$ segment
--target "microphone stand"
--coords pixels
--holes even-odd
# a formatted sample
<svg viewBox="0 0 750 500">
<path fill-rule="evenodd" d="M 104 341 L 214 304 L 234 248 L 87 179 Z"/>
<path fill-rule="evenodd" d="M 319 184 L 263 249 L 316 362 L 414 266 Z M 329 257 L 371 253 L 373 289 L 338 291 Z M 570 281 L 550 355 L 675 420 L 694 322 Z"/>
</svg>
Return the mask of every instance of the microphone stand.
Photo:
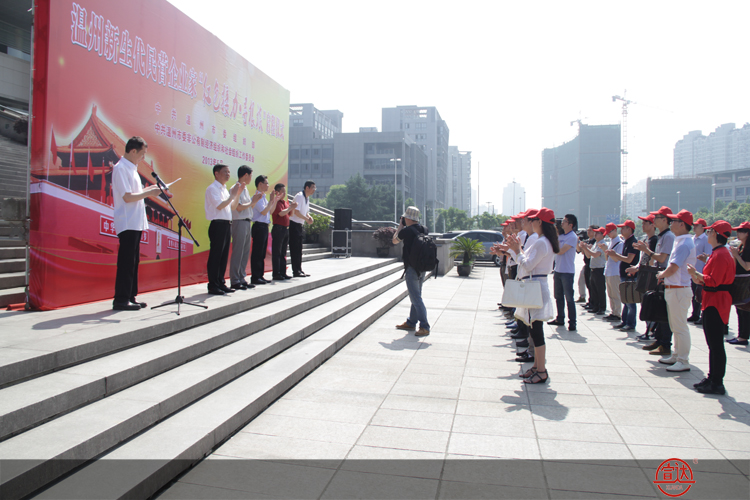
<svg viewBox="0 0 750 500">
<path fill-rule="evenodd" d="M 174 301 L 169 301 L 159 305 L 151 307 L 152 310 L 163 307 L 168 305 L 177 304 L 177 315 L 180 315 L 180 306 L 184 304 L 208 309 L 208 306 L 196 303 L 186 302 L 181 294 L 181 263 L 182 249 L 181 245 L 182 235 L 182 228 L 184 227 L 190 237 L 198 248 L 200 246 L 184 222 L 177 210 L 172 203 L 169 197 L 165 192 L 163 188 L 164 184 L 155 172 L 153 174 L 157 182 L 156 183 L 167 202 L 174 212 L 178 219 L 178 258 L 177 295 Z"/>
</svg>

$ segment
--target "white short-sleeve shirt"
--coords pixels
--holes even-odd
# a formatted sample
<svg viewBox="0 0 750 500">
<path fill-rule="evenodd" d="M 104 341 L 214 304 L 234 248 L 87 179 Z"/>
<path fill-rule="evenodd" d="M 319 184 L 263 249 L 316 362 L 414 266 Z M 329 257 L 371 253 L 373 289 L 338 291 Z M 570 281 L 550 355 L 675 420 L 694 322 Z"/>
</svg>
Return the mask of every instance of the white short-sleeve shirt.
<svg viewBox="0 0 750 500">
<path fill-rule="evenodd" d="M 126 193 L 139 194 L 143 192 L 140 176 L 137 171 L 137 167 L 123 156 L 118 163 L 114 166 L 112 178 L 112 189 L 114 200 L 114 218 L 115 230 L 117 234 L 127 230 L 144 231 L 148 229 L 148 221 L 145 209 L 145 203 L 143 199 L 133 202 L 126 203 L 122 198 Z"/>
<path fill-rule="evenodd" d="M 296 211 L 299 211 L 302 215 L 307 216 L 309 212 L 309 200 L 305 199 L 304 193 L 300 192 L 295 195 L 295 197 L 293 201 L 297 203 Z M 306 223 L 305 219 L 298 217 L 295 213 L 290 216 L 290 220 L 297 223 L 302 224 Z"/>
<path fill-rule="evenodd" d="M 230 194 L 226 187 L 218 181 L 216 180 L 207 187 L 205 194 L 205 201 L 204 208 L 207 221 L 208 220 L 223 220 L 232 221 L 231 204 L 227 204 L 223 209 L 219 210 L 216 207 L 226 200 L 230 198 Z"/>
</svg>

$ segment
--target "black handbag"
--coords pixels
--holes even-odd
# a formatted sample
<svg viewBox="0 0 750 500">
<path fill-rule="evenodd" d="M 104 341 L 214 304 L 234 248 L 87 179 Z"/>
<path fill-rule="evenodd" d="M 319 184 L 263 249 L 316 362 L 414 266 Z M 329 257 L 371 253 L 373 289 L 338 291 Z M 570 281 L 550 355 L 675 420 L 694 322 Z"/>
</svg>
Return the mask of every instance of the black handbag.
<svg viewBox="0 0 750 500">
<path fill-rule="evenodd" d="M 643 266 L 643 265 L 638 268 L 638 272 L 635 290 L 644 295 L 647 291 L 652 291 L 657 289 L 658 281 L 656 277 L 657 273 L 664 270 L 654 266 Z"/>
<path fill-rule="evenodd" d="M 660 322 L 665 323 L 669 321 L 667 310 L 667 306 L 663 290 L 650 290 L 643 294 L 642 300 L 642 304 L 639 316 L 639 320 L 646 322 Z"/>
<path fill-rule="evenodd" d="M 636 287 L 637 283 L 634 281 L 622 281 L 619 286 L 620 297 L 623 304 L 636 304 L 642 302 L 642 293 L 637 290 Z"/>
</svg>

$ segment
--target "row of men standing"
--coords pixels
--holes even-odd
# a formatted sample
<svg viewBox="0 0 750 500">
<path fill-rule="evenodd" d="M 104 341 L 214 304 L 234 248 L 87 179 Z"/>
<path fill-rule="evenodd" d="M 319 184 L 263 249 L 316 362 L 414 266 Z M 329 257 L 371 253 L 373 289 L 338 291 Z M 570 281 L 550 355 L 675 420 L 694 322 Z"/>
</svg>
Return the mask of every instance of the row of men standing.
<svg viewBox="0 0 750 500">
<path fill-rule="evenodd" d="M 272 282 L 265 279 L 264 262 L 268 243 L 269 225 L 273 219 L 272 238 L 272 280 L 282 281 L 296 277 L 307 277 L 301 266 L 304 231 L 303 224 L 313 222 L 309 212 L 309 198 L 315 191 L 315 183 L 311 181 L 306 182 L 302 191 L 296 195 L 292 202 L 287 201 L 285 184 L 277 183 L 267 200 L 266 195 L 270 187 L 267 176 L 259 175 L 254 180 L 256 191 L 251 198 L 246 186 L 252 182 L 252 169 L 245 164 L 238 169 L 238 181 L 229 191 L 226 186 L 231 176 L 229 166 L 218 164 L 212 168 L 215 180 L 205 191 L 205 215 L 210 222 L 209 229 L 210 249 L 207 264 L 208 294 L 221 295 L 251 288 Z M 287 246 L 290 251 L 292 263 L 292 277 L 286 273 L 286 260 Z M 230 267 L 230 287 L 225 286 L 225 277 L 228 262 Z M 251 268 L 251 278 L 249 284 L 246 279 L 248 256 Z M 229 255 L 230 243 L 233 243 L 231 261 Z"/>
</svg>

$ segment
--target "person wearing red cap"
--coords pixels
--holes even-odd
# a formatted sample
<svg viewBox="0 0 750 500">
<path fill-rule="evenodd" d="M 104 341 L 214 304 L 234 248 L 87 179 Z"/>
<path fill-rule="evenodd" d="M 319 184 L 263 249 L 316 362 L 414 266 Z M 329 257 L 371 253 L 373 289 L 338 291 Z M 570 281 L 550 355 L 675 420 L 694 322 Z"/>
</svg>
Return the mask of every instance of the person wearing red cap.
<svg viewBox="0 0 750 500">
<path fill-rule="evenodd" d="M 735 261 L 726 246 L 727 240 L 731 234 L 732 226 L 727 222 L 720 219 L 706 229 L 708 241 L 713 250 L 706 263 L 702 274 L 693 267 L 688 265 L 688 270 L 694 282 L 703 286 L 702 305 L 704 335 L 709 349 L 709 371 L 708 376 L 693 386 L 698 392 L 710 394 L 725 394 L 723 379 L 726 369 L 726 356 L 723 339 L 728 323 L 732 303 L 731 295 L 726 289 L 735 279 Z"/>
<path fill-rule="evenodd" d="M 665 297 L 670 328 L 673 333 L 675 352 L 671 356 L 662 358 L 659 362 L 668 365 L 667 371 L 672 372 L 690 371 L 689 358 L 691 339 L 687 319 L 687 315 L 692 299 L 691 279 L 687 269 L 687 265 L 695 266 L 696 260 L 695 249 L 690 232 L 693 222 L 693 214 L 686 210 L 682 210 L 677 214 L 670 214 L 671 230 L 676 238 L 666 269 L 657 274 L 657 278 L 664 281 L 665 291 Z"/>
<path fill-rule="evenodd" d="M 642 243 L 647 244 L 646 248 L 651 252 L 654 252 L 657 246 L 658 238 L 655 234 L 654 216 L 650 214 L 646 217 L 638 217 L 641 221 L 642 229 L 646 234 L 646 240 L 642 242 L 635 242 L 633 246 L 635 249 Z M 645 251 L 641 253 L 640 262 L 636 265 L 629 267 L 626 271 L 631 278 L 636 278 L 640 266 L 648 266 L 651 259 L 648 253 Z M 655 328 L 656 324 L 652 322 L 647 322 L 647 328 L 644 334 L 637 337 L 637 340 L 646 341 L 650 339 L 649 333 Z"/>
<path fill-rule="evenodd" d="M 557 318 L 547 323 L 552 326 L 563 326 L 565 322 L 565 306 L 567 302 L 568 316 L 568 331 L 576 331 L 576 314 L 574 294 L 575 260 L 575 250 L 578 240 L 576 232 L 577 228 L 577 217 L 572 214 L 566 214 L 561 222 L 562 234 L 558 235 L 560 247 L 559 251 L 555 256 L 555 264 L 553 277 L 554 289 L 554 296 L 557 308 Z"/>
<path fill-rule="evenodd" d="M 610 305 L 610 314 L 602 319 L 606 321 L 620 322 L 622 305 L 619 290 L 620 279 L 619 262 L 610 256 L 613 254 L 621 251 L 623 246 L 623 241 L 617 232 L 617 226 L 613 223 L 607 223 L 605 227 L 610 242 L 604 253 L 606 258 L 605 276 L 607 293 Z"/>
<path fill-rule="evenodd" d="M 675 237 L 670 228 L 670 223 L 668 217 L 672 212 L 669 207 L 663 206 L 657 211 L 649 213 L 654 217 L 653 223 L 659 231 L 658 239 L 655 251 L 651 250 L 642 242 L 637 242 L 634 246 L 636 249 L 647 254 L 655 266 L 661 269 L 666 269 L 673 246 Z M 672 332 L 668 322 L 661 322 L 656 324 L 654 335 L 656 339 L 653 343 L 645 346 L 641 349 L 648 351 L 653 355 L 657 355 L 666 356 L 671 354 Z"/>
<path fill-rule="evenodd" d="M 637 240 L 634 235 L 635 227 L 635 223 L 631 220 L 627 220 L 622 224 L 616 226 L 621 228 L 621 234 L 623 239 L 622 252 L 610 251 L 607 252 L 607 256 L 619 262 L 619 271 L 620 281 L 633 281 L 634 279 L 626 272 L 630 264 L 638 262 L 640 252 L 633 247 Z M 637 307 L 635 303 L 623 303 L 622 322 L 614 327 L 624 332 L 634 331 L 636 328 Z"/>
<path fill-rule="evenodd" d="M 546 368 L 546 348 L 544 334 L 544 321 L 551 319 L 553 315 L 552 303 L 547 282 L 547 275 L 552 272 L 554 261 L 554 256 L 559 250 L 559 245 L 555 223 L 554 213 L 545 207 L 535 212 L 527 214 L 534 232 L 537 236 L 536 241 L 525 249 L 521 248 L 520 240 L 513 236 L 509 237 L 504 246 L 518 262 L 519 268 L 519 277 L 527 277 L 540 283 L 541 287 L 543 303 L 542 307 L 538 309 L 517 308 L 515 315 L 517 319 L 530 327 L 532 340 L 535 346 L 534 366 L 521 375 L 525 383 L 534 384 L 546 382 L 549 378 Z"/>
<path fill-rule="evenodd" d="M 737 232 L 737 238 L 740 242 L 739 247 L 731 246 L 731 253 L 736 262 L 736 277 L 745 277 L 750 275 L 750 245 L 748 245 L 748 236 L 750 233 L 750 222 L 743 222 L 737 227 L 731 228 Z M 737 337 L 726 341 L 734 345 L 742 345 L 746 346 L 750 343 L 748 339 L 750 338 L 750 312 L 741 309 L 736 307 L 738 322 L 738 332 Z"/>
<path fill-rule="evenodd" d="M 696 248 L 696 256 L 697 260 L 695 268 L 700 273 L 702 272 L 706 262 L 712 251 L 712 248 L 708 241 L 705 231 L 707 223 L 702 217 L 694 221 L 693 230 L 694 232 L 693 241 Z M 701 308 L 702 286 L 692 281 L 693 293 L 693 311 L 691 315 L 688 319 L 689 322 L 693 322 L 697 325 L 702 325 L 701 314 Z"/>
</svg>

